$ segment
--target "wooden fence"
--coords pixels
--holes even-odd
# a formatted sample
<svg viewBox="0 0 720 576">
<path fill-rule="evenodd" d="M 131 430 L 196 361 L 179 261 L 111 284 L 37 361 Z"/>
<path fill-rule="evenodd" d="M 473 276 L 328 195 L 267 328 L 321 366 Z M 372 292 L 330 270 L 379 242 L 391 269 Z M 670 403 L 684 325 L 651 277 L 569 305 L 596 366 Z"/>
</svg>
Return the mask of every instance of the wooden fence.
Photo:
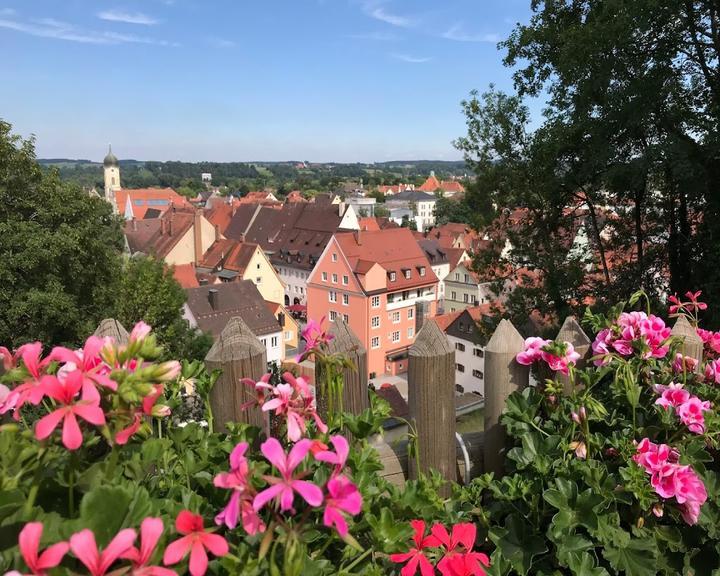
<svg viewBox="0 0 720 576">
<path fill-rule="evenodd" d="M 508 395 L 530 385 L 530 368 L 516 363 L 516 355 L 524 349 L 524 339 L 510 321 L 502 320 L 485 347 L 485 396 L 484 429 L 456 436 L 455 385 L 455 352 L 445 335 L 434 322 L 425 322 L 409 351 L 408 395 L 409 415 L 409 440 L 390 445 L 381 438 L 376 438 L 374 443 L 384 468 L 381 475 L 393 483 L 401 484 L 431 470 L 436 470 L 449 482 L 464 477 L 469 461 L 472 477 L 486 471 L 503 475 L 507 446 L 505 432 L 500 420 Z M 206 357 L 207 368 L 222 370 L 223 374 L 213 392 L 211 402 L 219 430 L 226 421 L 246 422 L 264 426 L 263 414 L 257 410 L 248 412 L 241 409 L 242 404 L 250 400 L 249 391 L 239 380 L 244 377 L 259 379 L 266 371 L 264 348 L 239 318 L 233 318 Z M 360 371 L 348 370 L 345 381 L 345 409 L 357 414 L 368 406 L 368 395 L 365 377 L 367 352 L 348 326 L 338 319 L 332 330 L 336 337 L 331 350 L 349 354 Z M 564 321 L 557 338 L 570 342 L 581 355 L 578 365 L 582 366 L 592 354 L 590 340 L 573 316 Z M 672 334 L 682 340 L 681 351 L 701 363 L 703 344 L 695 331 L 682 316 L 673 327 Z M 560 374 L 556 380 L 565 384 L 564 389 L 569 393 L 570 382 Z M 414 451 L 408 450 L 408 441 L 416 443 Z M 442 492 L 447 494 L 449 487 L 447 483 Z"/>
</svg>

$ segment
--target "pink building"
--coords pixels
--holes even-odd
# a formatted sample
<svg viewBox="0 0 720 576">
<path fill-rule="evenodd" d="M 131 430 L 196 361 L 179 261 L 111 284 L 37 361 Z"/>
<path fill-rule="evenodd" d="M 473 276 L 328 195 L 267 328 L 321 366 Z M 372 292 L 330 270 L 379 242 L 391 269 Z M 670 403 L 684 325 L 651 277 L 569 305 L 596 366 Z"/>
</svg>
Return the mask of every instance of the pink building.
<svg viewBox="0 0 720 576">
<path fill-rule="evenodd" d="M 373 231 L 360 231 L 335 234 L 320 257 L 307 283 L 308 318 L 326 317 L 331 321 L 342 317 L 367 348 L 369 377 L 374 378 L 386 373 L 395 374 L 407 371 L 407 353 L 425 319 L 436 314 L 438 281 L 424 253 L 407 227 Z"/>
</svg>

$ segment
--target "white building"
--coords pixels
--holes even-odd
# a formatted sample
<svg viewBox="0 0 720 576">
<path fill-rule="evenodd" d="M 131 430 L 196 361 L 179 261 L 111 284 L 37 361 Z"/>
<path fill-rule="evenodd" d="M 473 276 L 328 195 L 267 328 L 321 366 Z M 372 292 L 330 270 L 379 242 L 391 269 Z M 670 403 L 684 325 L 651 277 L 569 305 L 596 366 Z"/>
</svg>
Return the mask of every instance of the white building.
<svg viewBox="0 0 720 576">
<path fill-rule="evenodd" d="M 419 231 L 424 231 L 435 226 L 435 208 L 438 198 L 431 194 L 415 190 L 402 192 L 391 197 L 386 202 L 386 207 L 390 210 L 397 208 L 404 208 L 412 210 Z"/>
</svg>

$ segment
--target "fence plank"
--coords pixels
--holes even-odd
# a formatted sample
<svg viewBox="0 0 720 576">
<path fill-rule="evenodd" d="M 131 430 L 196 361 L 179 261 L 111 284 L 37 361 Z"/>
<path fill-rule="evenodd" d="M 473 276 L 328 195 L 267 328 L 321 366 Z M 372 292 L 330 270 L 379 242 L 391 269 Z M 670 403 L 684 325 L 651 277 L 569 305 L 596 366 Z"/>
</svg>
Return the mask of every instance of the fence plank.
<svg viewBox="0 0 720 576">
<path fill-rule="evenodd" d="M 119 345 L 126 345 L 128 342 L 129 334 L 122 324 L 117 320 L 108 318 L 101 321 L 94 333 L 94 335 L 101 338 L 110 337 Z"/>
<path fill-rule="evenodd" d="M 572 344 L 576 352 L 580 354 L 580 358 L 576 364 L 577 369 L 581 369 L 585 366 L 587 358 L 591 355 L 591 341 L 577 321 L 574 316 L 568 316 L 565 320 L 557 336 L 557 340 Z M 572 389 L 569 377 L 562 374 L 558 373 L 556 377 L 558 382 L 563 383 L 564 395 L 571 395 Z"/>
<path fill-rule="evenodd" d="M 699 374 L 702 371 L 703 349 L 704 348 L 702 338 L 698 335 L 697 331 L 689 322 L 685 316 L 679 316 L 675 324 L 672 329 L 672 335 L 681 339 L 680 351 L 683 355 L 697 360 L 697 366 L 696 370 Z"/>
<path fill-rule="evenodd" d="M 485 351 L 485 402 L 484 423 L 484 472 L 493 472 L 498 476 L 503 475 L 506 443 L 506 436 L 504 428 L 500 423 L 500 417 L 505 406 L 505 401 L 511 393 L 524 388 L 529 384 L 529 367 L 518 364 L 515 360 L 516 355 L 524 349 L 524 339 L 510 321 L 502 319 L 487 345 Z"/>
<path fill-rule="evenodd" d="M 343 390 L 343 410 L 357 415 L 370 406 L 367 379 L 367 352 L 359 339 L 342 319 L 337 318 L 329 331 L 335 337 L 330 342 L 328 347 L 331 354 L 340 353 L 348 357 L 356 367 L 343 370 L 344 385 Z"/>
<path fill-rule="evenodd" d="M 434 322 L 427 322 L 423 326 L 409 352 L 408 394 L 410 420 L 414 425 L 417 436 L 417 446 L 420 470 L 416 470 L 415 460 L 411 458 L 409 464 L 411 478 L 416 479 L 419 472 L 427 473 L 431 469 L 438 471 L 446 480 L 454 482 L 456 478 L 456 463 L 455 432 L 456 424 L 455 401 L 455 350 L 450 344 L 446 336 Z M 449 495 L 449 484 L 443 488 L 444 495 Z"/>
<path fill-rule="evenodd" d="M 249 378 L 258 381 L 267 371 L 266 349 L 240 317 L 234 317 L 228 323 L 206 356 L 205 363 L 208 370 L 220 369 L 222 373 L 211 392 L 210 399 L 217 430 L 224 431 L 226 422 L 239 422 L 251 424 L 266 429 L 266 419 L 259 407 L 253 406 L 245 410 L 240 409 L 242 405 L 253 400 L 253 390 L 239 381 L 243 378 Z"/>
</svg>

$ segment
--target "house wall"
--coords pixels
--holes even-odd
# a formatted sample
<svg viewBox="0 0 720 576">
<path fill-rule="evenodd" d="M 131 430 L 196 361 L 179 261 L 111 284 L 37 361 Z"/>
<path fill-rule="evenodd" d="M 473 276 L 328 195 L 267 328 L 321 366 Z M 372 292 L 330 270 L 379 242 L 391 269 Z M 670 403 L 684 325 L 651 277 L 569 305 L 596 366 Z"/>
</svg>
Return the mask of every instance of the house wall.
<svg viewBox="0 0 720 576">
<path fill-rule="evenodd" d="M 450 271 L 445 280 L 445 296 L 444 309 L 446 313 L 462 310 L 475 305 L 478 303 L 478 285 L 470 273 L 464 265 L 459 265 L 454 270 Z"/>
<path fill-rule="evenodd" d="M 439 310 L 444 310 L 445 290 L 445 279 L 450 271 L 450 263 L 443 263 L 445 264 L 435 265 L 431 266 L 433 271 L 437 276 L 439 281 L 438 288 L 438 304 Z"/>
<path fill-rule="evenodd" d="M 284 292 L 282 304 L 287 305 L 299 304 L 303 305 L 307 305 L 307 281 L 311 272 L 305 269 L 293 267 L 292 265 L 283 263 L 275 265 L 275 269 L 284 287 Z"/>
<path fill-rule="evenodd" d="M 257 247 L 251 259 L 246 268 L 242 279 L 252 281 L 258 289 L 264 300 L 279 304 L 284 304 L 284 300 L 285 288 L 275 269 L 269 261 L 260 247 Z"/>
<path fill-rule="evenodd" d="M 178 265 L 193 263 L 195 262 L 194 223 L 170 251 L 164 260 L 167 264 Z M 201 224 L 200 229 L 202 254 L 205 254 L 216 239 L 215 227 L 204 216 L 200 220 Z"/>
<path fill-rule="evenodd" d="M 455 384 L 460 386 L 462 390 L 455 389 L 457 394 L 466 393 L 476 393 L 484 395 L 484 348 L 475 344 L 470 340 L 458 337 L 448 334 L 448 340 L 455 349 L 456 371 L 456 375 Z M 477 356 L 480 352 L 483 356 Z"/>
<path fill-rule="evenodd" d="M 260 342 L 265 346 L 267 354 L 267 361 L 275 363 L 279 365 L 284 358 L 283 332 L 279 331 L 259 337 Z"/>
</svg>

